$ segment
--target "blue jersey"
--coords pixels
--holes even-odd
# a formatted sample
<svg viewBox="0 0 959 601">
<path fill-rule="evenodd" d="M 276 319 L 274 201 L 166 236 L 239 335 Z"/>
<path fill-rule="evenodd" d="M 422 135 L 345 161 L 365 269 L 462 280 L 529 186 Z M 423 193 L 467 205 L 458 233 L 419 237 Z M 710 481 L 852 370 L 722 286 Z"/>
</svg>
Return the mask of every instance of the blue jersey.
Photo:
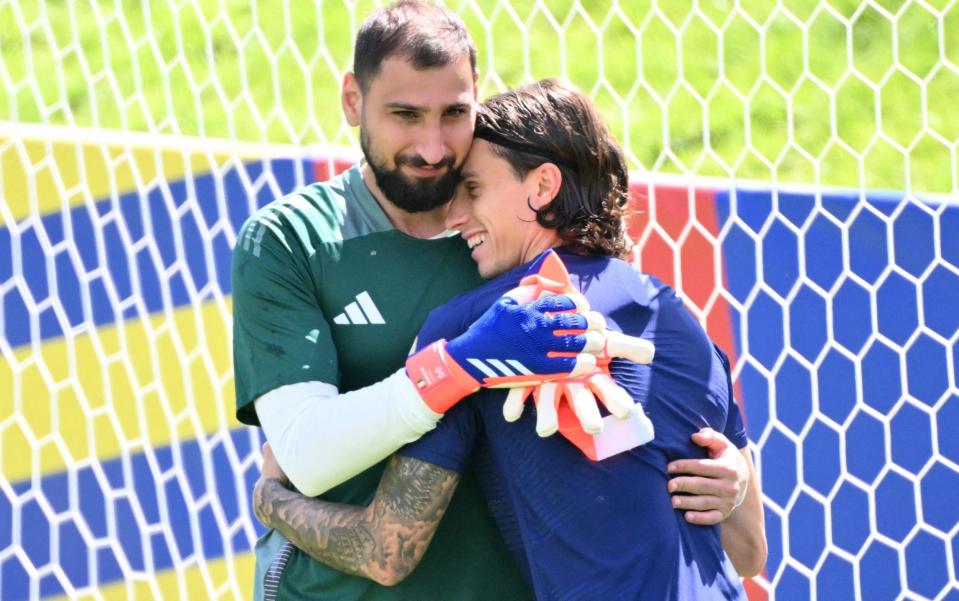
<svg viewBox="0 0 959 601">
<path fill-rule="evenodd" d="M 507 423 L 502 417 L 503 390 L 481 391 L 453 408 L 430 434 L 401 450 L 400 454 L 461 472 L 469 462 L 478 475 L 492 513 L 538 599 L 659 599 L 745 599 L 741 583 L 721 545 L 719 527 L 691 526 L 672 505 L 667 489 L 667 463 L 675 459 L 705 457 L 705 451 L 691 442 L 690 435 L 706 425 L 724 433 L 739 447 L 746 446 L 745 430 L 732 394 L 728 362 L 671 289 L 654 277 L 637 273 L 630 264 L 615 259 L 561 255 L 575 285 L 585 294 L 592 308 L 605 316 L 609 328 L 650 340 L 656 347 L 655 360 L 648 367 L 617 359 L 610 366 L 614 379 L 641 403 L 655 426 L 655 439 L 646 445 L 595 463 L 560 435 L 542 439 L 535 432 L 535 414 L 531 401 L 519 422 Z M 514 287 L 527 271 L 523 265 L 433 311 L 420 331 L 418 346 L 460 334 L 504 292 Z"/>
</svg>

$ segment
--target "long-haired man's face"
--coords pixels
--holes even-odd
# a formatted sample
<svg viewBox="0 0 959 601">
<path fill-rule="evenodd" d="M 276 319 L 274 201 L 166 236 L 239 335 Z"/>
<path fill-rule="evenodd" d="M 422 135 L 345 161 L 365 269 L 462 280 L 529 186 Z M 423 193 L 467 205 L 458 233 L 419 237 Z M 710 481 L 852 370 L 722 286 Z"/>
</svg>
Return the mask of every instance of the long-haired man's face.
<svg viewBox="0 0 959 601">
<path fill-rule="evenodd" d="M 475 85 L 468 55 L 443 67 L 416 70 L 405 58 L 395 56 L 385 59 L 379 72 L 369 83 L 363 96 L 360 129 L 361 148 L 381 191 L 395 205 L 408 212 L 428 211 L 451 201 L 459 176 L 459 171 L 471 144 L 475 113 Z"/>
<path fill-rule="evenodd" d="M 539 203 L 542 194 L 538 170 L 533 170 L 523 178 L 518 177 L 507 161 L 494 153 L 490 144 L 484 140 L 475 140 L 462 170 L 462 181 L 447 214 L 446 227 L 452 230 L 458 230 L 471 249 L 471 254 L 483 278 L 492 278 L 533 259 L 540 253 L 558 243 L 558 237 L 555 230 L 546 229 L 537 222 L 531 203 Z"/>
</svg>

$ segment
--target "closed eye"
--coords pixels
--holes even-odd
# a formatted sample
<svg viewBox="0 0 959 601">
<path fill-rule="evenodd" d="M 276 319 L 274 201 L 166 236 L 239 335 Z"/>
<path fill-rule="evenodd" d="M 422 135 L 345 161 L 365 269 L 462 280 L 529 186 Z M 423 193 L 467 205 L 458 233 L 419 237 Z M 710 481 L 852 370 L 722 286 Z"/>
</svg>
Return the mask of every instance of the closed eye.
<svg viewBox="0 0 959 601">
<path fill-rule="evenodd" d="M 444 116 L 452 118 L 457 118 L 465 116 L 469 114 L 468 108 L 464 106 L 456 106 L 448 108 L 444 113 Z"/>
</svg>

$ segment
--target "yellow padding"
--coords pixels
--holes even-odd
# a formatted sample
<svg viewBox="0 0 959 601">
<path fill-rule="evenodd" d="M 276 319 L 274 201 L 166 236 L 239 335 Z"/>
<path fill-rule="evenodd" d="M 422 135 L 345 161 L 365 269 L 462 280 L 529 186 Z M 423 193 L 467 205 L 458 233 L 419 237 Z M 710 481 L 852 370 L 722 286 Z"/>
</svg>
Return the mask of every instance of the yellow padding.
<svg viewBox="0 0 959 601">
<path fill-rule="evenodd" d="M 220 300 L 106 326 L 72 337 L 52 339 L 37 346 L 36 354 L 31 347 L 16 348 L 13 362 L 0 361 L 0 452 L 4 479 L 14 482 L 29 478 L 35 471 L 46 474 L 62 470 L 75 462 L 87 459 L 105 460 L 140 450 L 146 445 L 157 447 L 169 444 L 175 431 L 180 440 L 196 439 L 199 435 L 240 427 L 234 416 L 234 393 L 229 338 L 231 303 L 229 298 Z"/>
<path fill-rule="evenodd" d="M 71 596 L 51 598 L 56 601 L 144 601 L 148 600 L 165 601 L 177 599 L 190 600 L 244 600 L 252 598 L 254 566 L 254 556 L 251 552 L 235 556 L 232 560 L 220 559 L 177 570 L 168 570 L 100 587 L 98 591 L 81 593 Z"/>
<path fill-rule="evenodd" d="M 80 141 L 6 138 L 0 135 L 0 172 L 2 176 L 2 196 L 15 222 L 31 215 L 41 215 L 116 196 L 139 189 L 148 189 L 162 180 L 169 182 L 180 180 L 188 173 L 201 174 L 210 172 L 227 161 L 227 156 L 202 153 L 165 148 L 127 147 Z"/>
</svg>

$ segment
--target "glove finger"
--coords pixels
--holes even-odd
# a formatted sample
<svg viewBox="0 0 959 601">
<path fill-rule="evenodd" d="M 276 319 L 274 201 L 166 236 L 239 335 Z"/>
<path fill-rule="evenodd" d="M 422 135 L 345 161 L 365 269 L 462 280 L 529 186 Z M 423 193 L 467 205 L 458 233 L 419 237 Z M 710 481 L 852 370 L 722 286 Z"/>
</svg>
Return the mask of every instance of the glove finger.
<svg viewBox="0 0 959 601">
<path fill-rule="evenodd" d="M 582 350 L 586 353 L 594 354 L 599 354 L 603 352 L 606 347 L 606 341 L 605 337 L 600 331 L 590 330 L 585 333 L 586 342 Z"/>
<path fill-rule="evenodd" d="M 560 313 L 548 317 L 554 330 L 565 330 L 586 331 L 588 328 L 588 320 L 584 315 L 576 313 Z"/>
<path fill-rule="evenodd" d="M 557 385 L 554 383 L 544 383 L 538 387 L 535 393 L 535 400 L 537 409 L 536 432 L 541 437 L 548 437 L 555 433 L 558 429 L 558 418 L 556 406 L 556 401 Z"/>
<path fill-rule="evenodd" d="M 588 353 L 581 353 L 576 356 L 574 366 L 569 375 L 571 377 L 576 377 L 588 374 L 595 370 L 597 365 L 597 361 L 596 356 Z"/>
<path fill-rule="evenodd" d="M 583 334 L 572 334 L 567 331 L 555 330 L 553 336 L 542 338 L 539 343 L 540 348 L 546 352 L 547 357 L 552 359 L 565 357 L 570 360 L 568 366 L 564 366 L 554 369 L 550 368 L 549 373 L 558 373 L 562 371 L 570 372 L 573 367 L 573 360 L 577 354 L 583 353 L 588 341 L 587 337 Z"/>
<path fill-rule="evenodd" d="M 576 311 L 582 313 L 590 310 L 590 306 L 588 301 L 585 296 L 578 292 L 572 291 L 574 292 L 566 292 L 565 295 L 569 297 L 575 305 Z"/>
<path fill-rule="evenodd" d="M 618 418 L 623 419 L 628 418 L 634 410 L 634 401 L 627 391 L 620 386 L 610 377 L 604 373 L 600 373 L 590 377 L 588 381 L 590 387 L 603 403 L 610 412 Z"/>
<path fill-rule="evenodd" d="M 589 310 L 584 312 L 583 315 L 587 321 L 587 329 L 592 331 L 593 330 L 603 333 L 606 331 L 607 327 L 606 321 L 603 315 L 596 311 Z"/>
<path fill-rule="evenodd" d="M 589 310 L 588 303 L 582 295 L 578 293 L 566 293 L 547 296 L 539 299 L 531 303 L 533 309 L 546 313 L 554 313 L 565 312 L 574 310 L 578 312 Z"/>
<path fill-rule="evenodd" d="M 522 285 L 505 292 L 504 296 L 513 300 L 521 304 L 535 300 L 536 291 L 537 291 L 536 287 L 532 285 Z"/>
<path fill-rule="evenodd" d="M 521 416 L 524 409 L 526 399 L 532 391 L 532 387 L 524 387 L 520 388 L 514 388 L 510 389 L 502 408 L 504 419 L 508 422 L 516 422 Z"/>
<path fill-rule="evenodd" d="M 606 349 L 609 356 L 625 358 L 638 363 L 647 364 L 653 360 L 655 353 L 655 346 L 649 341 L 636 337 L 627 335 L 620 332 L 607 331 L 606 338 Z"/>
<path fill-rule="evenodd" d="M 571 400 L 573 408 L 583 430 L 590 434 L 597 434 L 603 430 L 603 425 L 602 418 L 597 406 L 596 400 L 591 390 L 579 382 L 566 383 L 567 398 Z"/>
<path fill-rule="evenodd" d="M 520 282 L 520 286 L 530 286 L 545 293 L 556 294 L 562 294 L 573 290 L 568 282 L 562 282 L 536 274 L 538 275 L 526 276 Z"/>
</svg>

